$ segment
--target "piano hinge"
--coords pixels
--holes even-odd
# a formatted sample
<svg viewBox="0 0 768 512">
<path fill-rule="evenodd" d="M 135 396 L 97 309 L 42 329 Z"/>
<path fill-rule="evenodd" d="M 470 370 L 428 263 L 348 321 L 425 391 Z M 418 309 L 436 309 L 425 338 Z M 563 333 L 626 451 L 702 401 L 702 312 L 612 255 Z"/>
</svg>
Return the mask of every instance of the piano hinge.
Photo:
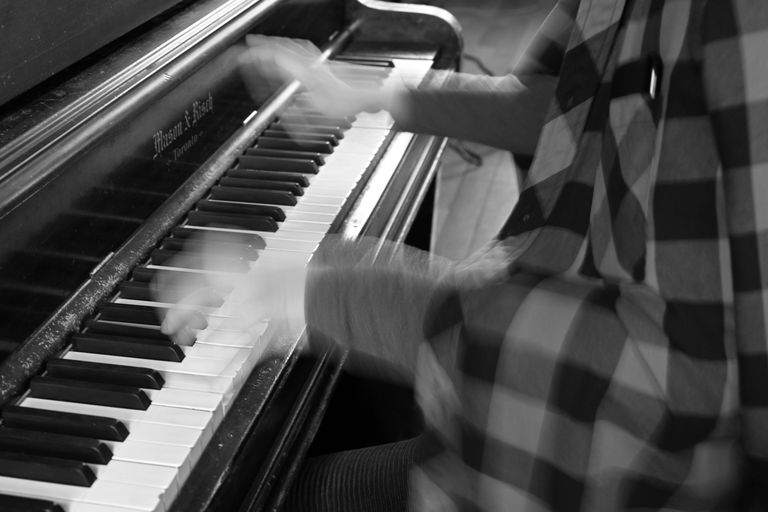
<svg viewBox="0 0 768 512">
<path fill-rule="evenodd" d="M 93 277 L 105 264 L 114 254 L 114 250 L 105 256 L 91 271 L 89 275 L 91 277 Z"/>
</svg>

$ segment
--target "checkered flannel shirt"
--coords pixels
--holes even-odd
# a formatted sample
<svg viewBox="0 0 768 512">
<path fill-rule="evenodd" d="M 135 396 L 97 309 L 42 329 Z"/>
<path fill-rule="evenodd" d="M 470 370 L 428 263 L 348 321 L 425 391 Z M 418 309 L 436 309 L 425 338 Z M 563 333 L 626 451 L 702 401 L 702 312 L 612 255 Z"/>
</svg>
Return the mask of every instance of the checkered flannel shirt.
<svg viewBox="0 0 768 512">
<path fill-rule="evenodd" d="M 474 259 L 478 268 L 502 254 L 505 269 L 479 286 L 460 286 L 437 301 L 426 331 L 431 340 L 420 351 L 417 385 L 436 450 L 411 474 L 414 510 L 505 510 L 522 512 L 655 510 L 674 511 L 747 510 L 768 493 L 768 1 L 758 0 L 562 0 L 543 27 L 518 71 L 555 72 L 561 77 L 520 199 L 496 242 Z"/>
</svg>

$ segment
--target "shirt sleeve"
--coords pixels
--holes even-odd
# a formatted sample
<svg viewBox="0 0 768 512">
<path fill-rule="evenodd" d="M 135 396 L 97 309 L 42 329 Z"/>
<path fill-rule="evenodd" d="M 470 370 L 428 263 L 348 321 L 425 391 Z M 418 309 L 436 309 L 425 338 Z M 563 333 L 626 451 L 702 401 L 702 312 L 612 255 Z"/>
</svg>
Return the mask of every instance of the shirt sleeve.
<svg viewBox="0 0 768 512">
<path fill-rule="evenodd" d="M 310 263 L 305 292 L 305 318 L 311 337 L 318 339 L 329 339 L 365 354 L 383 359 L 400 367 L 409 375 L 413 375 L 417 351 L 423 339 L 423 323 L 431 298 L 447 285 L 452 266 L 451 262 L 412 247 L 369 238 L 352 241 L 330 236 L 323 242 Z"/>
<path fill-rule="evenodd" d="M 576 14 L 581 0 L 560 0 L 549 14 L 537 31 L 526 50 L 513 70 L 516 75 L 545 74 L 555 76 L 559 75 L 563 58 L 570 36 Z"/>
<path fill-rule="evenodd" d="M 768 479 L 768 114 L 768 60 L 764 54 L 768 45 L 768 3 L 751 0 L 710 0 L 706 5 L 702 21 L 702 70 L 710 116 L 722 165 L 727 225 L 732 269 L 739 385 L 748 474 L 764 508 L 768 506 L 768 490 L 764 484 Z"/>
<path fill-rule="evenodd" d="M 526 90 L 537 87 L 536 76 L 557 76 L 568 41 L 579 0 L 560 0 L 544 21 L 511 74 L 503 76 L 492 76 L 440 71 L 433 72 L 421 86 L 412 89 L 404 99 L 405 104 L 399 113 L 393 113 L 399 124 L 407 131 L 433 134 L 478 142 L 504 149 L 514 150 L 516 144 L 509 135 L 517 131 L 523 121 L 520 116 L 511 113 L 519 111 L 519 101 L 529 102 L 525 95 Z M 534 117 L 543 119 L 546 108 L 537 106 L 536 111 L 530 113 Z"/>
</svg>

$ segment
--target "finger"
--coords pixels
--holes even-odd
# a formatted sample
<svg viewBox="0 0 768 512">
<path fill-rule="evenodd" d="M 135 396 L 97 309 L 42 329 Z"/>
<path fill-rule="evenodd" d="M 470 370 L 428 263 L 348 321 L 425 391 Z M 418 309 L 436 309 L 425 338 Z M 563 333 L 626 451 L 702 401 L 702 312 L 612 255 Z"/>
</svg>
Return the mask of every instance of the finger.
<svg viewBox="0 0 768 512">
<path fill-rule="evenodd" d="M 194 345 L 198 335 L 198 330 L 192 328 L 188 326 L 184 326 L 183 328 L 170 336 L 173 341 L 176 345 L 186 346 L 190 346 Z"/>
<path fill-rule="evenodd" d="M 207 321 L 201 309 L 204 308 L 215 308 L 221 306 L 224 301 L 224 297 L 219 291 L 209 288 L 204 288 L 193 291 L 168 310 L 163 320 L 161 327 L 161 331 L 165 334 L 172 334 L 180 330 L 185 326 L 195 329 L 201 329 L 207 327 Z"/>
<path fill-rule="evenodd" d="M 240 75 L 247 90 L 253 101 L 258 105 L 264 102 L 285 82 L 290 79 L 278 65 L 275 61 L 273 56 L 262 50 L 254 49 L 245 49 L 238 57 L 238 68 Z"/>
<path fill-rule="evenodd" d="M 258 34 L 247 34 L 245 38 L 247 47 L 267 49 L 272 52 L 283 52 L 287 50 L 302 56 L 315 57 L 319 57 L 321 54 L 320 50 L 310 41 L 305 39 L 270 36 L 266 36 Z"/>
<path fill-rule="evenodd" d="M 171 308 L 165 316 L 160 328 L 162 333 L 171 337 L 175 340 L 180 339 L 182 344 L 191 344 L 194 340 L 197 331 L 206 328 L 208 324 L 205 316 L 199 311 L 192 309 Z"/>
<path fill-rule="evenodd" d="M 309 41 L 304 39 L 294 39 L 286 38 L 280 41 L 281 47 L 286 50 L 293 51 L 299 56 L 303 57 L 312 61 L 319 62 L 321 59 L 322 53 L 316 46 Z"/>
<path fill-rule="evenodd" d="M 222 291 L 221 289 L 210 287 L 196 289 L 191 293 L 185 296 L 178 304 L 181 307 L 200 310 L 200 308 L 216 308 L 222 305 L 225 299 L 226 291 Z"/>
</svg>

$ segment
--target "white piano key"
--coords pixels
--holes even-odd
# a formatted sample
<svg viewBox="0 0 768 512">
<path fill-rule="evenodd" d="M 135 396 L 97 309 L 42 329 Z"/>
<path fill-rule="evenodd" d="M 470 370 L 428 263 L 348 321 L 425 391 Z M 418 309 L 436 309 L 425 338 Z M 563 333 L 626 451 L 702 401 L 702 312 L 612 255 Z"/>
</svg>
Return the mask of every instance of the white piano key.
<svg viewBox="0 0 768 512">
<path fill-rule="evenodd" d="M 313 177 L 309 180 L 309 187 L 305 189 L 305 193 L 301 198 L 301 202 L 304 203 L 316 196 L 324 196 L 336 198 L 337 201 L 347 198 L 351 191 L 360 180 L 361 174 L 357 172 L 350 172 L 340 167 L 335 171 Z"/>
<path fill-rule="evenodd" d="M 200 231 L 201 233 L 206 232 L 219 232 L 239 234 L 241 233 L 254 234 L 260 236 L 266 241 L 277 239 L 278 240 L 284 240 L 319 243 L 324 238 L 324 234 L 307 234 L 299 232 L 292 232 L 289 230 L 282 229 L 276 232 L 269 232 L 253 230 L 248 230 L 229 228 L 210 226 L 201 226 L 183 225 L 187 229 Z"/>
<path fill-rule="evenodd" d="M 113 452 L 113 460 L 160 466 L 172 468 L 176 471 L 179 485 L 184 483 L 190 472 L 194 462 L 189 448 L 176 445 L 169 445 L 133 440 L 129 438 L 122 442 L 108 442 Z"/>
<path fill-rule="evenodd" d="M 110 417 L 124 421 L 136 421 L 194 428 L 202 432 L 210 432 L 212 414 L 206 411 L 164 406 L 152 404 L 145 410 L 137 410 L 61 401 L 29 397 L 21 400 L 20 405 L 28 407 L 34 407 L 42 409 Z"/>
<path fill-rule="evenodd" d="M 358 172 L 346 174 L 346 171 L 340 170 L 335 173 L 320 174 L 308 177 L 309 185 L 304 191 L 304 195 L 300 196 L 297 202 L 301 203 L 305 202 L 307 198 L 310 198 L 315 195 L 326 195 L 336 197 L 346 197 L 349 192 L 348 188 L 359 182 L 360 176 Z"/>
<path fill-rule="evenodd" d="M 228 361 L 239 358 L 243 358 L 246 351 L 240 348 L 234 347 L 220 346 L 209 344 L 197 344 L 181 347 L 185 355 L 185 358 L 212 359 L 218 359 Z M 183 365 L 184 361 L 178 363 Z"/>
<path fill-rule="evenodd" d="M 176 469 L 171 467 L 153 464 L 141 463 L 113 459 L 106 465 L 91 465 L 98 480 L 116 482 L 139 486 L 157 488 L 163 493 L 163 500 L 170 503 L 177 494 L 180 488 Z"/>
<path fill-rule="evenodd" d="M 313 211 L 313 206 L 322 207 L 325 205 L 313 204 L 306 204 L 299 207 L 295 208 L 290 211 L 286 211 L 286 220 L 291 220 L 322 223 L 329 226 L 335 219 L 337 215 L 331 215 L 315 211 Z"/>
<path fill-rule="evenodd" d="M 248 350 L 249 357 L 253 350 L 259 349 L 261 345 L 267 345 L 268 341 L 262 338 L 262 334 L 254 334 L 252 330 L 259 329 L 252 326 L 246 331 L 242 329 L 228 326 L 227 322 L 220 319 L 209 319 L 209 327 L 199 332 L 195 344 L 204 344 L 225 347 L 235 347 Z M 259 321 L 259 325 L 267 325 L 267 321 Z"/>
<path fill-rule="evenodd" d="M 180 363 L 150 360 L 76 352 L 69 352 L 63 357 L 68 359 L 137 366 L 154 369 L 160 373 L 165 381 L 165 387 L 170 388 L 215 392 L 227 397 L 226 403 L 230 400 L 248 374 L 253 365 L 253 358 L 262 352 L 264 348 L 254 351 L 258 344 L 243 351 L 236 357 L 229 361 L 218 359 L 206 360 L 198 358 L 186 358 Z"/>
<path fill-rule="evenodd" d="M 266 251 L 258 261 L 279 263 L 284 261 L 288 258 L 291 258 L 291 261 L 296 264 L 308 264 L 313 255 L 302 253 L 293 253 L 289 254 L 280 252 L 272 252 Z M 252 269 L 256 267 L 256 265 L 252 265 Z"/>
<path fill-rule="evenodd" d="M 220 407 L 221 393 L 217 393 L 179 389 L 165 387 L 159 390 L 147 389 L 144 390 L 151 400 L 153 404 L 207 411 L 213 414 L 214 420 L 218 423 L 221 413 Z"/>
<path fill-rule="evenodd" d="M 96 480 L 91 487 L 83 487 L 0 476 L 0 492 L 11 495 L 44 498 L 54 501 L 58 500 L 75 503 L 80 502 L 127 508 L 132 510 L 151 511 L 161 511 L 166 509 L 161 497 L 163 490 L 153 487 L 139 486 L 104 480 Z"/>
<path fill-rule="evenodd" d="M 286 220 L 283 225 L 292 230 L 296 231 L 300 231 L 320 233 L 327 233 L 330 226 L 332 222 L 312 222 L 300 221 Z"/>
<path fill-rule="evenodd" d="M 62 507 L 65 512 L 130 512 L 132 509 L 122 507 L 118 507 L 114 505 L 101 505 L 93 503 L 74 502 L 64 501 L 57 498 L 56 503 Z M 165 507 L 163 508 L 168 508 L 168 504 L 163 499 Z"/>
<path fill-rule="evenodd" d="M 344 184 L 353 185 L 359 181 L 370 161 L 358 161 L 352 160 L 348 157 L 339 156 L 334 158 L 329 158 L 323 171 L 315 175 L 308 175 L 310 185 L 305 190 L 305 195 L 313 194 L 312 186 L 317 183 L 335 183 L 343 186 Z M 337 193 L 343 191 L 341 188 Z"/>
<path fill-rule="evenodd" d="M 303 196 L 298 196 L 300 200 L 297 202 L 297 206 L 303 206 L 307 207 L 311 205 L 315 208 L 322 208 L 326 213 L 333 214 L 338 214 L 339 210 L 339 201 L 349 197 L 349 190 L 357 183 L 357 179 L 353 181 L 345 180 L 344 181 L 327 179 L 323 180 L 314 180 L 310 183 L 311 191 L 307 190 Z M 323 201 L 317 200 L 316 197 L 327 198 Z"/>
<path fill-rule="evenodd" d="M 164 379 L 166 388 L 184 389 L 215 392 L 223 395 L 231 392 L 233 387 L 236 383 L 235 377 L 223 376 L 195 375 L 195 374 L 171 372 L 161 370 L 160 373 Z"/>
<path fill-rule="evenodd" d="M 296 213 L 311 214 L 316 215 L 319 220 L 328 221 L 334 220 L 338 213 L 338 208 L 333 205 L 325 205 L 317 203 L 309 203 L 302 201 L 293 206 L 287 205 L 279 205 L 279 208 L 285 213 L 286 217 L 290 217 Z M 264 206 L 275 206 L 275 205 L 263 203 L 244 203 L 247 204 L 254 204 Z M 240 204 L 242 203 L 231 201 L 218 201 L 223 203 Z M 305 196 L 298 196 L 299 198 L 303 198 Z"/>
<path fill-rule="evenodd" d="M 164 361 L 89 353 L 69 351 L 62 357 L 66 359 L 132 366 L 136 366 L 153 369 L 164 372 L 220 377 L 227 377 L 233 378 L 237 375 L 228 371 L 229 361 L 222 359 L 206 359 L 194 357 L 187 357 L 181 362 Z"/>
<path fill-rule="evenodd" d="M 395 123 L 392 117 L 387 111 L 380 111 L 375 113 L 363 112 L 358 114 L 353 125 L 357 128 L 369 127 L 378 128 L 389 128 Z"/>
<path fill-rule="evenodd" d="M 303 204 L 310 205 L 315 205 L 330 208 L 334 208 L 340 210 L 344 203 L 345 203 L 348 196 L 348 191 L 343 193 L 334 194 L 329 191 L 326 194 L 316 193 L 312 195 L 307 195 L 302 202 Z M 289 231 L 292 229 L 288 226 L 284 226 L 284 221 L 279 226 L 279 230 L 275 233 L 278 233 L 284 229 Z"/>
<path fill-rule="evenodd" d="M 129 431 L 129 438 L 133 440 L 149 442 L 160 444 L 176 445 L 186 447 L 193 450 L 193 457 L 199 457 L 200 453 L 196 453 L 201 447 L 200 430 L 190 427 L 174 426 L 155 423 L 148 423 L 135 420 L 126 422 L 126 426 Z"/>
<path fill-rule="evenodd" d="M 364 114 L 359 116 L 351 123 L 351 127 L 345 132 L 344 136 L 335 153 L 370 155 L 372 153 L 370 144 L 375 140 L 384 138 L 389 132 L 393 124 L 387 120 L 381 122 L 383 117 L 389 117 L 388 114 L 378 116 L 375 114 L 366 115 Z M 358 141 L 363 141 L 369 144 L 366 152 L 365 146 L 358 148 L 353 144 Z"/>
<path fill-rule="evenodd" d="M 317 250 L 319 243 L 312 241 L 283 239 L 273 238 L 266 241 L 265 250 L 276 251 L 302 252 L 312 254 Z"/>
</svg>

